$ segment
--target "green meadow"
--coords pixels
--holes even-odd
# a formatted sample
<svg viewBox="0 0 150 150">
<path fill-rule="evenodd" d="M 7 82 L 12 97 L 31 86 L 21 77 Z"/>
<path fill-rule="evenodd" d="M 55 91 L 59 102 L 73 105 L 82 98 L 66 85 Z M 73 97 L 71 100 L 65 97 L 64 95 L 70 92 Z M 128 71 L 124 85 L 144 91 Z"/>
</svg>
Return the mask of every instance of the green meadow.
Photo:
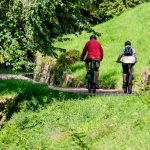
<svg viewBox="0 0 150 150">
<path fill-rule="evenodd" d="M 77 94 L 54 91 L 50 89 L 45 85 L 32 83 L 24 81 L 10 80 L 0 80 L 0 100 L 7 100 L 7 104 L 5 110 L 6 117 L 8 122 L 6 122 L 0 132 L 0 149 L 14 149 L 12 150 L 21 149 L 47 149 L 51 150 L 58 149 L 85 149 L 96 150 L 94 149 L 103 150 L 121 150 L 119 149 L 145 150 L 150 148 L 149 142 L 150 138 L 150 112 L 149 105 L 150 93 L 145 93 L 144 95 L 112 96 L 103 96 L 81 95 Z"/>
</svg>

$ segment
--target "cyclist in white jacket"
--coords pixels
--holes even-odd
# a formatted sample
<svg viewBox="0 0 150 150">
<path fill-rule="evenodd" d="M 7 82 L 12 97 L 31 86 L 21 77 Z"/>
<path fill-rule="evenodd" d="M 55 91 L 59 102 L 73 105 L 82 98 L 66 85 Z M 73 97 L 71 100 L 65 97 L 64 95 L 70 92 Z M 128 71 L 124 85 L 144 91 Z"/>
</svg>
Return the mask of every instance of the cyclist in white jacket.
<svg viewBox="0 0 150 150">
<path fill-rule="evenodd" d="M 118 62 L 122 62 L 123 77 L 123 88 L 125 88 L 126 84 L 126 76 L 128 72 L 129 68 L 128 67 L 129 65 L 127 64 L 131 64 L 132 70 L 133 73 L 133 67 L 137 61 L 135 50 L 131 47 L 131 43 L 130 41 L 126 41 L 125 44 L 125 46 L 121 52 L 122 53 L 118 56 L 117 61 Z"/>
</svg>

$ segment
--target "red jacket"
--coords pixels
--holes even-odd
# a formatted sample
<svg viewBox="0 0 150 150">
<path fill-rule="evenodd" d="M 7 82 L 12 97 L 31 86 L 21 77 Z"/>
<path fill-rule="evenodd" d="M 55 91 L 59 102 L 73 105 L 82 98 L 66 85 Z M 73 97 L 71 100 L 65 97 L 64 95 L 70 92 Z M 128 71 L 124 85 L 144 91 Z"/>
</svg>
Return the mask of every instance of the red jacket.
<svg viewBox="0 0 150 150">
<path fill-rule="evenodd" d="M 97 59 L 102 60 L 103 58 L 103 49 L 99 42 L 95 39 L 94 38 L 92 39 L 86 43 L 86 44 L 81 55 L 81 60 L 83 61 L 86 54 L 87 52 L 87 58 L 92 59 Z"/>
</svg>

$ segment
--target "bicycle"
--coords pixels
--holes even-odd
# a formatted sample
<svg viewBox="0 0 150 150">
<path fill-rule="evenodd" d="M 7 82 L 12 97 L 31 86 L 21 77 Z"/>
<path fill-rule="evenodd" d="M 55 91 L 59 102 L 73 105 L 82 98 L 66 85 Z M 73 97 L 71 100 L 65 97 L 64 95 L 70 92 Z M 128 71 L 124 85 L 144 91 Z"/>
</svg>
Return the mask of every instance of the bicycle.
<svg viewBox="0 0 150 150">
<path fill-rule="evenodd" d="M 88 92 L 90 93 L 93 92 L 91 93 L 96 93 L 96 80 L 97 82 L 96 77 L 96 70 L 95 72 L 96 65 L 96 61 L 98 61 L 94 59 L 90 61 L 89 64 L 89 72 L 87 76 L 87 80 Z"/>
<path fill-rule="evenodd" d="M 132 64 L 128 64 L 128 69 L 129 67 L 128 72 L 126 76 L 126 84 L 124 89 L 124 93 L 126 93 L 131 94 L 132 92 L 132 83 L 133 77 L 131 67 L 132 69 Z"/>
<path fill-rule="evenodd" d="M 123 88 L 124 93 L 126 93 L 131 94 L 132 92 L 132 87 L 133 83 L 132 82 L 133 78 L 132 69 L 133 64 L 127 64 L 128 66 L 128 73 L 126 75 L 126 84 Z M 122 63 L 121 60 L 120 62 L 116 62 L 118 63 Z"/>
</svg>

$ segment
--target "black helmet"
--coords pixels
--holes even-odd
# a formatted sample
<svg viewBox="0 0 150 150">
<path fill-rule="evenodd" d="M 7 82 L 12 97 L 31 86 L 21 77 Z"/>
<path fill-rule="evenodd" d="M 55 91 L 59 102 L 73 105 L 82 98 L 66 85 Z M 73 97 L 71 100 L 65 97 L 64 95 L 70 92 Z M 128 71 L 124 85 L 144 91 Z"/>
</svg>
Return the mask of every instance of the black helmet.
<svg viewBox="0 0 150 150">
<path fill-rule="evenodd" d="M 128 45 L 131 46 L 131 42 L 130 41 L 126 41 L 125 44 L 126 47 Z"/>
<path fill-rule="evenodd" d="M 91 35 L 90 38 L 90 40 L 94 38 L 94 39 L 98 39 L 96 37 L 96 35 Z"/>
</svg>

